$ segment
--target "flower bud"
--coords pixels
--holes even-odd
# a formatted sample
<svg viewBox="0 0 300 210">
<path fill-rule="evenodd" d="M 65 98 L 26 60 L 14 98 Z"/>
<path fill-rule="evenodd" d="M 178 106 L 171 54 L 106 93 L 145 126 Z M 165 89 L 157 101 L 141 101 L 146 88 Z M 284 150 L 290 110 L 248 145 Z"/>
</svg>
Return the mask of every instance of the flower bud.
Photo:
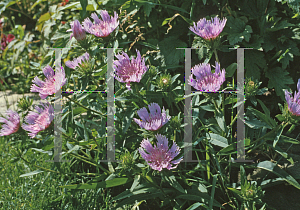
<svg viewBox="0 0 300 210">
<path fill-rule="evenodd" d="M 86 33 L 78 20 L 76 20 L 72 23 L 71 24 L 72 32 L 73 32 L 70 38 L 72 38 L 73 35 L 77 41 L 81 41 L 85 39 L 86 37 Z"/>
<path fill-rule="evenodd" d="M 171 82 L 171 75 L 169 74 L 162 74 L 164 75 L 160 75 L 157 79 L 157 81 L 158 87 L 164 90 L 168 89 L 169 86 L 170 88 Z"/>
</svg>

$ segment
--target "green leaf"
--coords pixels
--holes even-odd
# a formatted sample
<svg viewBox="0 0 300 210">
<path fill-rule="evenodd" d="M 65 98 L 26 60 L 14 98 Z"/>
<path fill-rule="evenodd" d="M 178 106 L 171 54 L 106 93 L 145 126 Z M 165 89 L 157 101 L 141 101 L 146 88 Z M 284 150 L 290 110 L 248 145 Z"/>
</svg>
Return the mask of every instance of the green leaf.
<svg viewBox="0 0 300 210">
<path fill-rule="evenodd" d="M 30 10 L 33 10 L 35 6 L 36 6 L 42 2 L 47 0 L 39 0 L 37 1 L 31 6 Z"/>
<path fill-rule="evenodd" d="M 228 142 L 227 139 L 217 134 L 212 133 L 208 133 L 207 132 L 206 137 L 209 141 L 212 144 L 222 147 L 226 147 L 228 146 Z"/>
<path fill-rule="evenodd" d="M 186 209 L 188 210 L 192 210 L 196 209 L 200 206 L 202 206 L 206 208 L 207 210 L 208 208 L 204 203 L 200 203 L 198 202 L 191 205 L 191 206 Z"/>
<path fill-rule="evenodd" d="M 145 13 L 147 16 L 148 17 L 149 17 L 152 10 L 155 6 L 155 4 L 149 4 L 153 2 L 148 2 L 143 4 L 143 8 L 145 12 Z"/>
<path fill-rule="evenodd" d="M 215 111 L 215 118 L 218 124 L 222 131 L 224 131 L 226 134 L 226 130 L 227 126 L 226 128 L 226 123 L 222 112 L 220 111 Z"/>
<path fill-rule="evenodd" d="M 108 188 L 123 185 L 131 181 L 131 179 L 127 178 L 115 178 L 112 180 L 104 181 L 96 183 L 90 183 L 80 184 L 70 185 L 60 186 L 60 187 L 68 189 L 93 189 L 104 188 Z"/>
<path fill-rule="evenodd" d="M 43 171 L 39 169 L 25 174 L 23 174 L 18 177 L 25 177 L 30 176 L 44 172 L 45 171 Z"/>
<path fill-rule="evenodd" d="M 141 184 L 139 185 L 133 190 L 132 191 L 127 189 L 127 190 L 114 197 L 113 197 L 112 201 L 115 201 L 130 197 L 134 195 L 144 194 L 157 192 L 158 189 L 154 187 L 153 188 L 150 184 L 146 183 L 147 184 Z"/>
<path fill-rule="evenodd" d="M 288 77 L 289 73 L 285 70 L 281 69 L 280 67 L 276 67 L 267 71 L 265 75 L 269 78 L 268 87 L 269 88 L 275 88 L 276 94 L 279 96 L 285 101 L 285 99 L 283 89 L 287 89 L 290 88 L 286 85 L 292 84 L 294 83 L 292 78 L 289 75 Z"/>
<path fill-rule="evenodd" d="M 282 63 L 282 68 L 284 69 L 289 65 L 289 61 L 293 61 L 294 55 L 299 56 L 300 54 L 299 49 L 297 45 L 294 41 L 290 40 L 285 41 L 287 42 L 281 43 L 279 41 L 278 48 L 283 52 L 277 60 L 278 61 L 281 63 Z"/>
<path fill-rule="evenodd" d="M 269 171 L 284 179 L 284 180 L 298 189 L 300 189 L 300 184 L 290 175 L 285 171 L 284 170 L 279 168 L 276 164 L 270 161 L 264 161 L 257 164 L 257 168 L 261 168 Z"/>
<path fill-rule="evenodd" d="M 257 99 L 257 100 L 260 104 L 263 109 L 263 110 L 266 115 L 266 116 L 270 117 L 270 111 L 269 110 L 265 105 L 260 99 Z"/>
<path fill-rule="evenodd" d="M 130 189 L 131 192 L 135 189 L 140 182 L 140 175 L 135 175 L 135 178 L 133 183 Z"/>
<path fill-rule="evenodd" d="M 137 201 L 138 202 L 142 201 L 143 200 L 147 200 L 152 199 L 158 197 L 162 197 L 164 196 L 162 192 L 157 189 L 156 190 L 156 191 L 151 193 L 147 193 L 135 195 L 131 196 L 131 197 L 124 200 L 118 203 L 116 207 L 121 207 L 126 204 L 131 204 Z M 166 193 L 170 193 L 174 191 L 171 189 L 164 189 L 165 194 Z"/>
<path fill-rule="evenodd" d="M 233 63 L 227 67 L 225 71 L 226 73 L 226 75 L 224 76 L 228 77 L 232 77 L 236 71 L 237 69 L 237 63 Z"/>
<path fill-rule="evenodd" d="M 250 119 L 249 118 L 247 115 L 245 118 L 245 124 L 249 127 L 253 129 L 259 129 L 265 127 L 269 129 L 273 128 L 267 124 L 267 123 L 257 119 L 256 118 Z"/>
<path fill-rule="evenodd" d="M 184 13 L 189 14 L 186 10 L 182 9 L 182 8 L 171 5 L 163 4 L 158 4 L 165 8 L 174 10 L 179 11 Z"/>
<path fill-rule="evenodd" d="M 282 126 L 282 127 L 277 133 L 273 142 L 273 147 L 276 147 L 276 145 L 279 140 L 285 126 Z"/>
<path fill-rule="evenodd" d="M 230 45 L 233 45 L 239 42 L 242 42 L 245 38 L 245 41 L 249 42 L 250 36 L 251 38 L 252 29 L 250 25 L 246 25 L 244 21 L 242 19 L 238 18 L 234 18 L 233 16 L 229 16 L 228 18 L 227 16 L 227 21 L 226 25 L 224 29 L 224 32 L 228 33 L 228 36 L 227 36 Z"/>
<path fill-rule="evenodd" d="M 201 202 L 207 204 L 208 204 L 211 199 L 211 197 L 206 193 L 199 192 L 198 190 L 188 189 L 187 190 L 187 194 L 183 194 L 176 197 L 176 199 L 178 199 L 191 200 Z M 213 201 L 213 205 L 218 207 L 222 207 L 221 204 L 214 199 Z"/>
<path fill-rule="evenodd" d="M 270 117 L 251 107 L 246 108 L 251 111 L 256 117 L 266 123 L 271 127 L 273 128 L 277 126 L 275 125 L 277 125 L 275 120 Z"/>
<path fill-rule="evenodd" d="M 80 2 L 72 2 L 74 3 L 70 3 L 65 6 L 60 7 L 56 10 L 58 11 L 61 11 L 67 9 L 78 8 L 76 7 L 80 6 Z"/>
<path fill-rule="evenodd" d="M 48 12 L 44 14 L 40 16 L 40 17 L 37 22 L 36 26 L 36 30 L 40 31 L 41 33 L 44 24 L 45 22 L 46 21 L 50 19 L 52 14 L 54 13 L 52 13 Z"/>
<path fill-rule="evenodd" d="M 275 21 L 273 25 L 269 28 L 265 29 L 268 31 L 276 31 L 287 28 L 291 26 L 293 26 L 295 25 L 290 23 L 286 20 L 284 20 L 279 22 L 280 18 L 281 19 L 280 17 L 279 20 Z"/>
<path fill-rule="evenodd" d="M 73 116 L 75 116 L 79 114 L 87 112 L 88 111 L 84 108 L 82 107 L 78 107 L 74 109 L 73 110 Z"/>
<path fill-rule="evenodd" d="M 281 135 L 279 141 L 280 142 L 285 143 L 300 144 L 299 140 L 297 140 L 293 138 L 288 137 L 283 135 Z"/>
<path fill-rule="evenodd" d="M 261 69 L 264 69 L 266 66 L 266 61 L 264 57 L 264 53 L 257 50 L 245 50 L 245 69 L 246 69 L 245 73 L 245 77 L 251 78 L 259 80 L 260 79 Z"/>
<path fill-rule="evenodd" d="M 181 59 L 182 60 L 184 57 L 184 50 L 175 48 L 186 48 L 187 46 L 187 44 L 176 37 L 175 36 L 171 36 L 158 43 L 160 51 L 157 56 L 156 59 L 161 58 L 162 64 L 162 66 L 171 65 L 178 65 Z"/>
<path fill-rule="evenodd" d="M 294 162 L 292 158 L 290 157 L 288 153 L 284 152 L 283 148 L 282 150 L 277 144 L 274 149 L 275 149 L 275 151 L 285 158 L 289 160 L 291 163 L 292 164 L 294 164 Z"/>
<path fill-rule="evenodd" d="M 127 107 L 127 108 L 124 115 L 122 126 L 122 133 L 125 134 L 131 123 L 134 115 L 135 111 L 134 107 Z"/>
<path fill-rule="evenodd" d="M 217 154 L 218 155 L 223 155 L 236 154 L 237 152 L 237 142 L 231 144 L 225 148 L 221 149 Z M 244 143 L 245 147 L 250 145 L 250 139 L 245 139 Z"/>
<path fill-rule="evenodd" d="M 179 184 L 174 175 L 170 176 L 164 175 L 164 179 L 174 188 L 180 192 L 185 194 L 185 191 L 180 184 Z"/>
<path fill-rule="evenodd" d="M 86 16 L 86 11 L 88 3 L 88 1 L 86 0 L 80 0 L 80 2 L 82 9 L 80 12 L 81 17 L 84 18 L 85 14 Z"/>
<path fill-rule="evenodd" d="M 16 3 L 16 1 L 6 0 L 5 2 L 1 1 L 0 3 L 0 7 L 2 4 L 3 6 L 0 10 L 0 14 L 1 16 L 2 12 L 4 12 L 6 8 L 7 8 L 12 5 Z"/>
</svg>

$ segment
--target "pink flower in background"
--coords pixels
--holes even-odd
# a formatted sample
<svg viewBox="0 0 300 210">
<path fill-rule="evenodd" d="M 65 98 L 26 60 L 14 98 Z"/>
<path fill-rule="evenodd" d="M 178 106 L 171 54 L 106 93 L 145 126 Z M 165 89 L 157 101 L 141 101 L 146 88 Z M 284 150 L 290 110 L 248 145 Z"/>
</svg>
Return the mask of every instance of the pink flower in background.
<svg viewBox="0 0 300 210">
<path fill-rule="evenodd" d="M 191 82 L 187 83 L 192 86 L 196 89 L 202 91 L 218 91 L 225 80 L 225 71 L 223 68 L 221 73 L 220 68 L 220 64 L 217 62 L 215 62 L 215 71 L 216 72 L 212 73 L 210 64 L 203 63 L 195 66 L 192 69 L 192 74 L 189 79 Z M 196 77 L 196 79 L 193 79 L 193 73 Z"/>
<path fill-rule="evenodd" d="M 114 12 L 114 17 L 110 17 L 107 11 L 105 10 L 101 10 L 100 15 L 102 19 L 103 20 L 99 19 L 96 13 L 92 13 L 91 16 L 93 20 L 94 18 L 94 25 L 89 18 L 86 18 L 83 23 L 83 26 L 85 31 L 98 37 L 106 37 L 116 29 L 119 24 L 117 12 Z"/>
<path fill-rule="evenodd" d="M 298 79 L 297 88 L 298 89 L 298 93 L 295 91 L 294 97 L 292 97 L 292 93 L 291 93 L 286 90 L 285 91 L 285 98 L 287 102 L 289 111 L 294 115 L 299 116 L 300 116 L 300 79 Z"/>
<path fill-rule="evenodd" d="M 77 58 L 76 58 L 72 61 L 67 61 L 65 62 L 66 66 L 68 66 L 70 68 L 76 70 L 74 69 L 80 65 L 78 64 L 81 64 L 87 62 L 88 62 L 89 58 L 89 54 L 86 52 L 84 55 L 80 56 Z"/>
<path fill-rule="evenodd" d="M 0 20 L 0 29 L 3 28 L 4 20 L 3 16 Z"/>
<path fill-rule="evenodd" d="M 0 132 L 0 136 L 6 136 L 11 134 L 17 132 L 20 126 L 20 118 L 17 112 L 11 111 L 13 110 L 8 109 L 6 112 L 6 118 L 0 117 L 0 123 L 4 123 Z"/>
<path fill-rule="evenodd" d="M 7 37 L 4 33 L 3 36 L 1 40 L 1 50 L 4 50 L 8 44 L 9 43 L 16 38 L 15 37 L 13 34 L 8 34 Z"/>
<path fill-rule="evenodd" d="M 22 123 L 22 128 L 27 131 L 31 133 L 27 134 L 32 138 L 34 138 L 40 131 L 44 130 L 49 127 L 51 123 L 54 118 L 54 109 L 51 104 L 47 103 L 44 103 L 40 102 L 40 103 L 42 106 L 42 108 L 38 106 L 35 106 L 35 108 L 37 112 L 29 111 L 28 115 L 25 117 L 25 121 L 27 124 Z"/>
<path fill-rule="evenodd" d="M 77 41 L 81 41 L 85 39 L 86 37 L 86 33 L 83 28 L 79 21 L 77 20 L 73 21 L 70 25 L 71 25 L 71 29 L 67 30 L 67 32 L 71 31 L 73 32 L 70 37 L 71 40 L 72 36 L 74 36 Z"/>
<path fill-rule="evenodd" d="M 145 60 L 144 58 L 142 59 L 139 51 L 137 49 L 137 58 L 131 58 L 131 61 L 127 53 L 123 52 L 121 56 L 120 54 L 116 55 L 117 59 L 119 59 L 114 61 L 115 77 L 119 82 L 126 83 L 126 87 L 131 91 L 130 82 L 140 82 L 141 79 L 143 74 L 148 70 L 148 68 L 145 64 Z"/>
<path fill-rule="evenodd" d="M 55 93 L 60 90 L 63 85 L 65 85 L 65 84 L 67 80 L 65 77 L 65 72 L 63 67 L 61 67 L 61 70 L 57 72 L 53 72 L 55 71 L 48 65 L 43 70 L 43 72 L 46 77 L 45 81 L 40 80 L 37 76 L 31 81 L 34 83 L 36 83 L 31 86 L 31 92 L 39 92 L 41 99 L 45 99 L 48 95 L 51 95 Z"/>
<path fill-rule="evenodd" d="M 157 170 L 160 171 L 164 168 L 166 168 L 169 170 L 176 168 L 177 168 L 178 164 L 183 160 L 183 156 L 177 160 L 172 160 L 179 154 L 180 150 L 180 149 L 174 141 L 172 146 L 170 150 L 168 144 L 168 139 L 164 136 L 163 136 L 159 134 L 157 136 L 156 134 L 157 142 L 157 147 L 155 144 L 154 147 L 153 147 L 149 140 L 144 139 L 141 143 L 141 148 L 139 148 L 139 153 L 140 153 L 142 157 L 153 170 Z M 171 163 L 175 165 L 176 166 L 172 166 Z"/>
<path fill-rule="evenodd" d="M 141 120 L 134 118 L 134 120 L 140 127 L 145 129 L 148 130 L 154 131 L 159 129 L 169 121 L 171 117 L 167 115 L 163 106 L 163 112 L 161 112 L 161 110 L 160 106 L 156 103 L 153 103 L 148 105 L 150 111 L 150 115 L 148 112 L 146 108 L 144 107 L 138 111 L 137 112 Z"/>
<path fill-rule="evenodd" d="M 201 37 L 207 40 L 214 39 L 219 36 L 219 35 L 223 30 L 224 26 L 225 27 L 227 19 L 225 18 L 222 19 L 224 20 L 220 20 L 217 16 L 215 18 L 211 18 L 211 20 L 206 20 L 206 18 L 200 19 L 196 24 L 195 22 L 193 27 L 192 25 L 189 29 L 196 34 Z"/>
</svg>

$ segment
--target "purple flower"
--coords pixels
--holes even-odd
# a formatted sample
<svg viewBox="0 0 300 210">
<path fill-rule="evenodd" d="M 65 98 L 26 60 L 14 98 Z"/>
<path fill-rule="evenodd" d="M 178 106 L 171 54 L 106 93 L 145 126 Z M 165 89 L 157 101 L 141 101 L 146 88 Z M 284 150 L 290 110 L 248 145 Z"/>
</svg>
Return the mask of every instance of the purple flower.
<svg viewBox="0 0 300 210">
<path fill-rule="evenodd" d="M 294 97 L 292 97 L 292 93 L 291 93 L 286 90 L 285 91 L 285 98 L 287 102 L 289 111 L 294 115 L 299 116 L 300 116 L 300 79 L 298 79 L 297 88 L 298 89 L 298 93 L 295 91 Z"/>
<path fill-rule="evenodd" d="M 116 73 L 115 79 L 116 79 L 120 82 L 126 83 L 126 87 L 131 91 L 130 82 L 140 82 L 141 79 L 143 74 L 148 70 L 148 66 L 145 65 L 145 60 L 144 58 L 142 59 L 139 51 L 137 49 L 137 58 L 131 58 L 131 61 L 127 53 L 123 52 L 122 51 L 122 55 L 118 54 L 116 56 L 118 60 L 115 60 L 114 63 L 115 75 Z"/>
<path fill-rule="evenodd" d="M 25 122 L 28 124 L 23 124 L 22 127 L 25 130 L 31 132 L 31 133 L 27 134 L 32 138 L 34 138 L 40 131 L 44 130 L 49 127 L 51 123 L 54 118 L 54 108 L 48 103 L 44 103 L 40 102 L 40 104 L 44 107 L 42 108 L 38 107 L 40 106 L 35 106 L 35 110 L 36 109 L 38 113 L 31 111 L 28 114 L 25 118 Z"/>
<path fill-rule="evenodd" d="M 150 112 L 150 116 L 146 108 L 144 107 L 138 111 L 137 112 L 141 120 L 134 118 L 134 120 L 140 127 L 145 129 L 148 130 L 154 131 L 159 129 L 169 121 L 171 117 L 167 115 L 163 106 L 163 112 L 161 112 L 161 110 L 160 106 L 156 103 L 153 103 L 148 105 Z"/>
<path fill-rule="evenodd" d="M 68 31 L 66 32 L 71 31 L 73 32 L 70 37 L 71 40 L 72 36 L 74 36 L 77 41 L 81 41 L 85 39 L 86 37 L 86 33 L 83 28 L 79 21 L 77 20 L 73 21 L 70 25 L 71 25 L 71 29 L 67 30 Z"/>
<path fill-rule="evenodd" d="M 88 62 L 89 58 L 89 54 L 86 52 L 85 54 L 77 58 L 76 58 L 72 61 L 67 61 L 65 62 L 66 66 L 68 66 L 70 68 L 75 70 L 75 68 L 79 66 L 80 63 L 81 65 L 86 62 Z"/>
<path fill-rule="evenodd" d="M 6 136 L 11 134 L 17 132 L 20 126 L 20 118 L 17 112 L 11 111 L 13 110 L 8 109 L 6 112 L 7 117 L 6 118 L 0 117 L 0 123 L 6 123 L 2 125 L 2 128 L 0 132 L 0 136 Z"/>
<path fill-rule="evenodd" d="M 31 92 L 39 92 L 41 99 L 45 99 L 48 95 L 51 95 L 55 93 L 60 90 L 63 85 L 65 85 L 65 84 L 67 80 L 65 77 L 65 72 L 63 67 L 61 67 L 61 70 L 55 73 L 54 74 L 54 70 L 48 65 L 43 70 L 44 75 L 46 76 L 46 80 L 44 81 L 40 80 L 37 76 L 31 81 L 34 83 L 36 83 L 31 86 Z"/>
<path fill-rule="evenodd" d="M 212 73 L 210 64 L 203 63 L 195 66 L 192 69 L 192 74 L 189 78 L 191 82 L 187 83 L 192 86 L 196 89 L 202 91 L 218 91 L 225 80 L 225 71 L 223 68 L 221 73 L 220 68 L 220 64 L 217 62 L 215 62 L 216 67 L 215 68 L 215 73 Z M 196 79 L 193 79 L 193 73 L 196 77 Z"/>
<path fill-rule="evenodd" d="M 161 171 L 163 168 L 167 168 L 169 170 L 176 168 L 178 165 L 183 159 L 183 157 L 182 157 L 177 160 L 172 160 L 179 154 L 180 150 L 180 149 L 174 141 L 172 146 L 170 150 L 168 144 L 168 139 L 164 136 L 157 134 L 156 137 L 158 141 L 157 142 L 157 147 L 155 144 L 154 147 L 153 147 L 149 140 L 144 139 L 141 143 L 142 148 L 138 148 L 140 153 L 143 158 L 152 169 L 155 170 Z M 176 165 L 172 167 L 171 163 Z"/>
<path fill-rule="evenodd" d="M 217 16 L 215 18 L 211 18 L 211 20 L 206 20 L 206 18 L 200 19 L 197 23 L 197 25 L 194 21 L 194 26 L 191 26 L 189 29 L 196 34 L 201 37 L 207 40 L 214 39 L 219 36 L 225 26 L 227 19 L 225 18 L 222 19 L 224 20 L 220 20 Z"/>
<path fill-rule="evenodd" d="M 102 19 L 103 20 L 99 19 L 96 13 L 91 14 L 92 19 L 94 19 L 94 25 L 89 18 L 86 18 L 83 23 L 83 26 L 85 31 L 98 37 L 107 37 L 110 33 L 114 31 L 119 24 L 117 12 L 114 12 L 114 17 L 110 17 L 107 11 L 105 10 L 101 10 L 100 15 Z"/>
</svg>

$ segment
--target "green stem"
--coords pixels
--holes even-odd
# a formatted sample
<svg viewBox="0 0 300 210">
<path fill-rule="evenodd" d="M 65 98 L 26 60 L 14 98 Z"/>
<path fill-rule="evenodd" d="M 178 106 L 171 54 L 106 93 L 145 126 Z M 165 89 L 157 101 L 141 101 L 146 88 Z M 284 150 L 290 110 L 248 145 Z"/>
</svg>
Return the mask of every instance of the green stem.
<svg viewBox="0 0 300 210">
<path fill-rule="evenodd" d="M 8 7 L 7 9 L 20 13 L 21 13 L 29 18 L 33 21 L 35 21 L 32 17 L 25 13 L 21 11 L 19 11 L 15 9 Z"/>
<path fill-rule="evenodd" d="M 225 96 L 223 92 L 222 97 L 222 111 L 224 119 L 225 121 Z M 219 63 L 219 59 L 217 54 L 217 50 L 215 48 L 214 50 L 215 58 L 218 63 Z M 223 90 L 223 83 L 221 86 L 221 90 Z M 222 130 L 223 136 L 225 134 Z"/>
<path fill-rule="evenodd" d="M 288 135 L 289 134 L 295 129 L 296 125 L 294 124 L 292 124 L 292 125 L 289 129 L 286 134 Z"/>
<path fill-rule="evenodd" d="M 102 166 L 100 164 L 98 165 L 89 161 L 85 160 L 82 156 L 72 153 L 68 153 L 71 154 L 73 156 L 74 156 L 79 159 L 89 164 L 99 168 L 105 172 L 107 174 L 111 174 L 111 172 L 110 171 L 106 169 Z"/>
<path fill-rule="evenodd" d="M 102 113 L 95 110 L 93 110 L 85 106 L 74 100 L 67 96 L 64 96 L 67 98 L 71 101 L 80 106 L 86 109 L 98 114 L 104 117 L 108 117 L 108 116 Z M 112 119 L 111 117 L 110 119 Z"/>
<path fill-rule="evenodd" d="M 214 49 L 215 58 L 218 63 L 219 63 L 218 54 L 217 56 L 217 51 L 218 50 Z"/>
<path fill-rule="evenodd" d="M 69 136 L 64 133 L 61 134 L 68 138 L 70 138 L 70 140 L 72 140 L 79 144 L 81 143 L 77 140 Z M 86 148 L 84 149 L 90 149 L 88 146 L 84 145 L 82 145 Z"/>
<path fill-rule="evenodd" d="M 207 172 L 207 176 L 209 182 L 210 179 L 210 163 L 209 148 L 208 141 L 207 139 L 206 146 L 206 156 L 207 166 L 206 164 Z"/>
</svg>

